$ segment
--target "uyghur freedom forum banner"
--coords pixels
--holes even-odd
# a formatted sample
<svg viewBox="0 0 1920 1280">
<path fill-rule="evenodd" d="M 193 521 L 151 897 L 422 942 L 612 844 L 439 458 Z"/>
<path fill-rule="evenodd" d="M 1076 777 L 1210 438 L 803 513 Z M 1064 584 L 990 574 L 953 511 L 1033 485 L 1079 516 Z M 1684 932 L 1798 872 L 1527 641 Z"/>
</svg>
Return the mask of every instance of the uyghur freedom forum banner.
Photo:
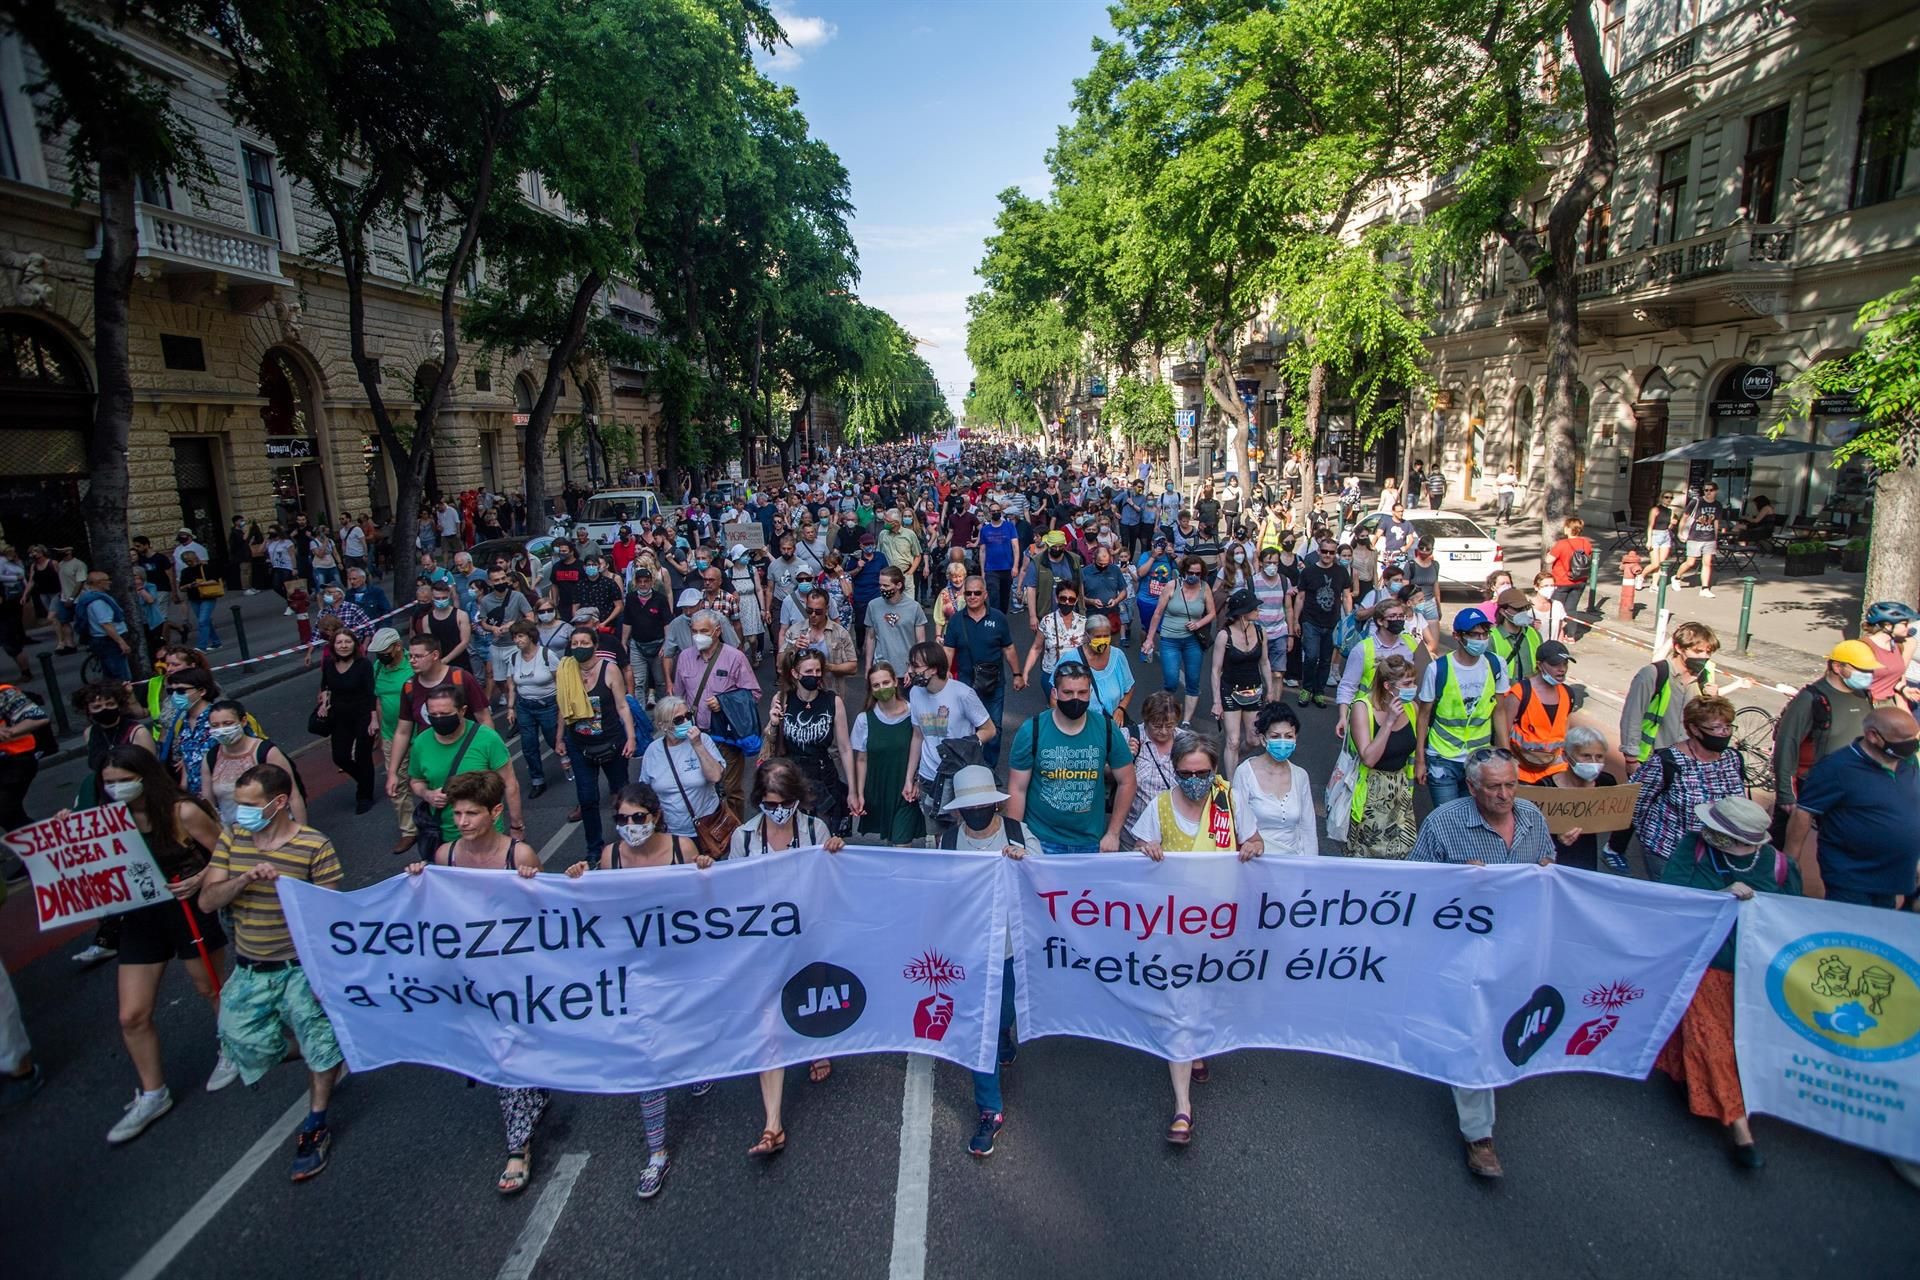
<svg viewBox="0 0 1920 1280">
<path fill-rule="evenodd" d="M 1156 864 L 1140 856 L 1033 858 L 852 846 L 835 855 L 807 849 L 711 867 L 590 872 L 580 880 L 434 868 L 343 895 L 282 879 L 280 890 L 303 962 L 355 1070 L 401 1061 L 440 1066 L 489 1083 L 615 1093 L 642 1091 L 850 1053 L 919 1051 L 983 1071 L 994 1063 L 1002 961 L 1012 928 L 1021 1038 L 1066 1034 L 1102 1039 L 1177 1060 L 1255 1046 L 1330 1052 L 1462 1085 L 1491 1086 L 1540 1072 L 1578 1070 L 1645 1076 L 1734 918 L 1732 897 L 1547 867 L 1466 868 L 1355 860 L 1176 855 Z"/>
<path fill-rule="evenodd" d="M 1735 981 L 1736 1046 L 1742 1089 L 1749 1112 L 1779 1116 L 1832 1137 L 1909 1161 L 1920 1161 L 1920 918 L 1910 913 L 1764 893 L 1741 905 Z"/>
<path fill-rule="evenodd" d="M 359 1071 L 399 1061 L 436 1065 L 493 1085 L 550 1087 L 580 1093 L 629 1093 L 738 1075 L 838 1054 L 915 1051 L 990 1071 L 995 1059 L 1010 883 L 997 856 L 850 847 L 836 854 L 808 849 L 696 867 L 590 871 L 579 879 L 433 867 L 350 893 L 335 893 L 284 878 L 277 883 L 297 948 L 351 1068 Z"/>
<path fill-rule="evenodd" d="M 1302 1049 L 1363 1060 L 1461 1086 L 1492 1087 L 1541 1072 L 1584 1071 L 1645 1077 L 1735 917 L 1731 896 L 1532 864 L 1471 867 L 1350 859 L 1265 857 L 1242 863 L 1232 854 L 1187 854 L 1163 859 L 1074 856 L 1023 860 L 1015 916 L 1017 1018 L 1023 1037 L 1067 1034 L 1117 1042 L 1175 1061 L 1252 1047 Z"/>
</svg>

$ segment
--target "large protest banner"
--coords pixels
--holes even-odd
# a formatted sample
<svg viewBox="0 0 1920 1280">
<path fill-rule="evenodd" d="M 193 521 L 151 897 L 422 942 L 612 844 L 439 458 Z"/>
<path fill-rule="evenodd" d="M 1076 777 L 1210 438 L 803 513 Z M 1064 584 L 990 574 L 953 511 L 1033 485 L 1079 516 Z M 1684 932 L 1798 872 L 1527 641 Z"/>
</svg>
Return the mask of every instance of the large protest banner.
<svg viewBox="0 0 1920 1280">
<path fill-rule="evenodd" d="M 1920 1161 L 1920 958 L 1920 918 L 1905 912 L 1763 893 L 1741 905 L 1735 980 L 1736 1057 L 1748 1112 L 1775 1115 L 1844 1141 L 1907 1160 Z"/>
<path fill-rule="evenodd" d="M 1473 867 L 1322 858 L 1260 858 L 1241 864 L 1233 854 L 1181 854 L 1156 863 L 1140 857 L 1065 856 L 1022 860 L 1014 912 L 1017 1019 L 1023 1038 L 1067 1033 L 1125 1044 L 1174 1061 L 1250 1047 L 1303 1049 L 1359 1059 L 1467 1087 L 1489 1087 L 1548 1071 L 1587 1071 L 1645 1077 L 1735 917 L 1732 897 L 1566 869 L 1528 865 Z"/>
<path fill-rule="evenodd" d="M 141 908 L 166 899 L 170 894 L 143 838 L 125 804 L 117 802 L 35 822 L 7 833 L 4 839 L 24 863 L 31 879 L 39 926 L 44 931 Z"/>
<path fill-rule="evenodd" d="M 610 1093 L 646 1091 L 849 1053 L 915 1051 L 990 1071 L 997 1051 L 998 1013 L 1011 883 L 998 856 L 851 846 L 834 855 L 812 848 L 713 865 L 589 872 L 579 880 L 438 867 L 342 894 L 283 878 L 277 883 L 298 952 L 353 1070 L 406 1061 L 439 1066 L 490 1084 Z"/>
</svg>

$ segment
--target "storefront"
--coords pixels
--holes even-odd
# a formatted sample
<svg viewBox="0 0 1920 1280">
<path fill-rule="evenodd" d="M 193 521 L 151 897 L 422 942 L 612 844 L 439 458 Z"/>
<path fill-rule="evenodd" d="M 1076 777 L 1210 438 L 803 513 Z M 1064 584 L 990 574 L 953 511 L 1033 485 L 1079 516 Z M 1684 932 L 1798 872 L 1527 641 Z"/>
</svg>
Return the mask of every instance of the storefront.
<svg viewBox="0 0 1920 1280">
<path fill-rule="evenodd" d="M 23 315 L 0 316 L 0 529 L 23 553 L 28 545 L 73 546 L 81 559 L 92 560 L 80 505 L 87 483 L 86 439 L 93 420 L 93 392 L 85 369 L 75 348 L 47 324 Z"/>
<path fill-rule="evenodd" d="M 304 511 L 316 527 L 326 524 L 329 513 L 321 448 L 315 432 L 312 383 L 294 357 L 277 348 L 264 356 L 259 377 L 259 394 L 267 401 L 262 411 L 274 504 L 273 520 L 288 527 Z"/>
</svg>

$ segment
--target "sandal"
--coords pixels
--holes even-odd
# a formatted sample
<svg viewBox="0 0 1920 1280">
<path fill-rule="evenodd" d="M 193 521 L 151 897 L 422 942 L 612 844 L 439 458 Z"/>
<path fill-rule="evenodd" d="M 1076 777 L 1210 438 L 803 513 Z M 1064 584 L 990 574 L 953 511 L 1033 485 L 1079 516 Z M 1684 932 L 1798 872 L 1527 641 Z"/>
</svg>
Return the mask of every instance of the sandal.
<svg viewBox="0 0 1920 1280">
<path fill-rule="evenodd" d="M 786 1144 L 786 1136 L 783 1130 L 768 1130 L 762 1131 L 758 1140 L 749 1150 L 747 1154 L 751 1157 L 762 1158 L 769 1158 L 784 1151 Z"/>
<path fill-rule="evenodd" d="M 1208 1082 L 1210 1078 L 1210 1071 L 1205 1060 L 1195 1060 L 1192 1065 L 1191 1074 L 1191 1082 L 1203 1084 Z"/>
<path fill-rule="evenodd" d="M 521 1162 L 521 1168 L 516 1171 L 510 1168 L 504 1169 L 496 1184 L 496 1189 L 502 1196 L 510 1196 L 523 1191 L 530 1182 L 532 1165 L 530 1142 L 525 1148 L 507 1153 L 509 1162 L 517 1160 Z"/>
<path fill-rule="evenodd" d="M 1178 1113 L 1173 1118 L 1166 1135 L 1167 1140 L 1171 1145 L 1182 1146 L 1188 1145 L 1192 1140 L 1193 1124 L 1191 1117 L 1185 1113 Z"/>
<path fill-rule="evenodd" d="M 832 1064 L 830 1059 L 821 1059 L 813 1062 L 809 1069 L 809 1078 L 812 1083 L 819 1083 L 826 1081 L 832 1073 Z"/>
</svg>

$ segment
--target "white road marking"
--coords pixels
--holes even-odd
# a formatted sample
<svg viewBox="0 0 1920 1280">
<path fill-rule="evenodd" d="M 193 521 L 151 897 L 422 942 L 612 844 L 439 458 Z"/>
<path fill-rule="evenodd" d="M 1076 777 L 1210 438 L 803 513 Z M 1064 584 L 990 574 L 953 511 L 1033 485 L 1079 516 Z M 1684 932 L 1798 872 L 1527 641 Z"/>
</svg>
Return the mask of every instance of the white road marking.
<svg viewBox="0 0 1920 1280">
<path fill-rule="evenodd" d="M 243 1187 L 272 1154 L 285 1149 L 286 1138 L 307 1113 L 309 1105 L 308 1093 L 304 1088 L 290 1105 L 208 1191 L 125 1274 L 122 1280 L 155 1280 Z"/>
<path fill-rule="evenodd" d="M 933 1058 L 910 1053 L 903 1094 L 892 1252 L 889 1273 L 890 1280 L 921 1280 L 925 1272 L 930 1182 Z"/>
<path fill-rule="evenodd" d="M 553 1175 L 547 1182 L 530 1216 L 498 1274 L 498 1280 L 529 1280 L 565 1207 L 574 1186 L 589 1159 L 589 1153 L 568 1153 L 560 1157 Z"/>
</svg>

